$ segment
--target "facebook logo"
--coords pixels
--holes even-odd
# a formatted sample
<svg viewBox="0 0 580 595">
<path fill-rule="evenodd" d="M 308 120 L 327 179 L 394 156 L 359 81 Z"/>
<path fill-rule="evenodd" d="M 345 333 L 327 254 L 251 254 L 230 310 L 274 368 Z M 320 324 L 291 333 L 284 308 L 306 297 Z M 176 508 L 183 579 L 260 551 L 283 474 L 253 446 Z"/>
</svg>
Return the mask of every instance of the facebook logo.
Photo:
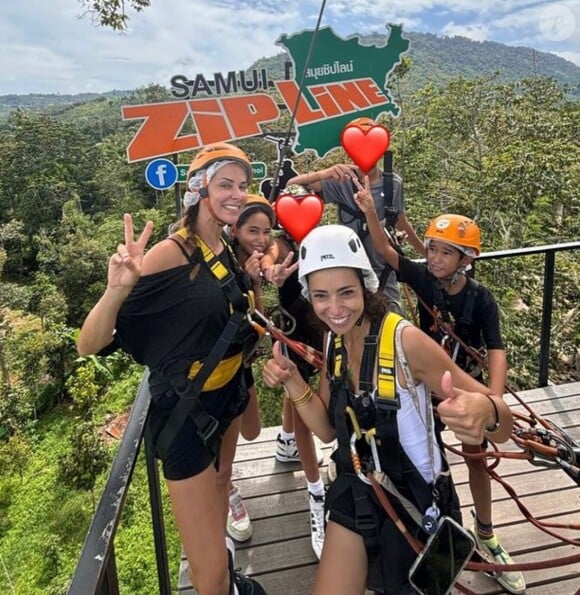
<svg viewBox="0 0 580 595">
<path fill-rule="evenodd" d="M 155 189 L 159 190 L 163 190 L 171 188 L 177 180 L 178 176 L 178 170 L 176 165 L 171 160 L 162 158 L 151 161 L 147 166 L 145 172 L 145 177 L 148 184 Z"/>
</svg>

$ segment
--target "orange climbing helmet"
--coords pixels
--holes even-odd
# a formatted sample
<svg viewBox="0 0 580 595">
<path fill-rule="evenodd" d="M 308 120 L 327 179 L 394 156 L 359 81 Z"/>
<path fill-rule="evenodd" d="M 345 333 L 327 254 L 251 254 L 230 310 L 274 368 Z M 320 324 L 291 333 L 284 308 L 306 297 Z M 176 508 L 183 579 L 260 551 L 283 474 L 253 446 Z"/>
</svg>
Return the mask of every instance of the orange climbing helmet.
<svg viewBox="0 0 580 595">
<path fill-rule="evenodd" d="M 273 206 L 267 198 L 261 195 L 253 194 L 248 194 L 247 197 L 246 207 L 253 205 L 263 205 L 272 209 L 273 209 Z"/>
<path fill-rule="evenodd" d="M 266 197 L 255 194 L 248 194 L 246 203 L 240 213 L 238 218 L 237 227 L 243 225 L 247 217 L 255 211 L 261 211 L 266 214 L 270 221 L 272 226 L 274 226 L 276 222 L 274 207 Z"/>
<path fill-rule="evenodd" d="M 190 164 L 187 175 L 187 180 L 196 172 L 200 170 L 205 169 L 214 162 L 224 160 L 232 160 L 241 164 L 247 173 L 249 183 L 252 179 L 252 166 L 249 158 L 245 152 L 239 148 L 229 143 L 223 142 L 219 142 L 204 146 L 196 155 Z"/>
<path fill-rule="evenodd" d="M 481 236 L 479 226 L 471 219 L 462 215 L 452 214 L 444 214 L 438 216 L 431 220 L 425 233 L 425 239 L 424 244 L 427 249 L 431 240 L 436 240 L 444 242 L 453 246 L 468 256 L 474 257 L 480 255 L 481 245 Z"/>
</svg>

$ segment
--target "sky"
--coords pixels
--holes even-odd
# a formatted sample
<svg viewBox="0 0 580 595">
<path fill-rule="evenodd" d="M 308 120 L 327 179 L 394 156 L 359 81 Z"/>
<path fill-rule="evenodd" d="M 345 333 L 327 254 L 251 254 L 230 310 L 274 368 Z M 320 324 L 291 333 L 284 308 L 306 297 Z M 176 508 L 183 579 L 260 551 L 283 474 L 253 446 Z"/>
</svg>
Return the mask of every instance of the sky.
<svg viewBox="0 0 580 595">
<path fill-rule="evenodd" d="M 169 87 L 172 75 L 183 74 L 192 79 L 198 73 L 210 78 L 216 72 L 247 69 L 259 58 L 272 56 L 282 51 L 275 41 L 283 34 L 315 29 L 323 0 L 151 0 L 151 6 L 138 13 L 128 9 L 130 20 L 128 31 L 121 33 L 99 27 L 84 12 L 81 0 L 4 0 L 0 7 L 0 94 L 56 93 L 65 94 L 134 89 L 152 84 Z M 479 41 L 491 41 L 552 52 L 580 66 L 580 0 L 445 0 L 326 0 L 320 25 L 331 27 L 341 38 L 357 33 L 386 33 L 386 23 L 402 23 L 404 31 L 431 33 L 440 36 L 460 35 Z"/>
</svg>

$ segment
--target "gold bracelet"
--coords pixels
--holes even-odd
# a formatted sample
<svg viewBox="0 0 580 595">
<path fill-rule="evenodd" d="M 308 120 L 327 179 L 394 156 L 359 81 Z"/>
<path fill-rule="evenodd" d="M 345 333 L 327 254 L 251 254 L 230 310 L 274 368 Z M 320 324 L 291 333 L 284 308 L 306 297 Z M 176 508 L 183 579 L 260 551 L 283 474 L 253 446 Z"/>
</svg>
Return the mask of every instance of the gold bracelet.
<svg viewBox="0 0 580 595">
<path fill-rule="evenodd" d="M 312 398 L 314 393 L 313 393 L 312 389 L 308 386 L 304 394 L 299 397 L 300 398 L 295 399 L 291 399 L 293 405 L 298 408 L 305 406 Z"/>
</svg>

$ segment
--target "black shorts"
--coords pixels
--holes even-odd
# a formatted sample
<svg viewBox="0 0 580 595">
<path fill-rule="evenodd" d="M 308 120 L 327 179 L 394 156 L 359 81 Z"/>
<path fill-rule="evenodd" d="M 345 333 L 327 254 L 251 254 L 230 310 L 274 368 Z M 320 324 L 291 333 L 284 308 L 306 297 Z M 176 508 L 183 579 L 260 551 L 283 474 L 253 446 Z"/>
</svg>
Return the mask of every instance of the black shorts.
<svg viewBox="0 0 580 595">
<path fill-rule="evenodd" d="M 207 446 L 199 436 L 194 421 L 188 416 L 182 424 L 165 457 L 161 459 L 164 477 L 169 480 L 180 480 L 195 476 L 203 471 L 213 462 L 215 457 Z M 247 405 L 249 399 L 244 378 L 245 374 L 242 367 L 226 386 L 218 390 L 202 393 L 201 398 L 206 410 L 217 419 L 225 421 L 222 430 L 222 435 L 234 418 L 241 414 Z M 174 392 L 170 391 L 162 396 L 153 398 L 148 421 L 153 442 L 157 439 L 179 398 Z"/>
<path fill-rule="evenodd" d="M 329 519 L 362 536 L 364 540 L 368 559 L 367 588 L 378 593 L 389 595 L 401 595 L 415 592 L 408 582 L 408 572 L 416 557 L 414 550 L 383 508 L 370 485 L 364 483 L 353 473 L 341 473 L 331 485 L 327 494 L 325 504 Z M 458 499 L 450 477 L 440 477 L 437 484 L 441 500 L 439 504 L 442 513 L 451 517 L 461 523 L 461 516 Z M 388 494 L 390 501 L 409 532 L 424 543 L 428 537 L 426 533 L 414 523 L 408 514 L 395 498 Z"/>
</svg>

